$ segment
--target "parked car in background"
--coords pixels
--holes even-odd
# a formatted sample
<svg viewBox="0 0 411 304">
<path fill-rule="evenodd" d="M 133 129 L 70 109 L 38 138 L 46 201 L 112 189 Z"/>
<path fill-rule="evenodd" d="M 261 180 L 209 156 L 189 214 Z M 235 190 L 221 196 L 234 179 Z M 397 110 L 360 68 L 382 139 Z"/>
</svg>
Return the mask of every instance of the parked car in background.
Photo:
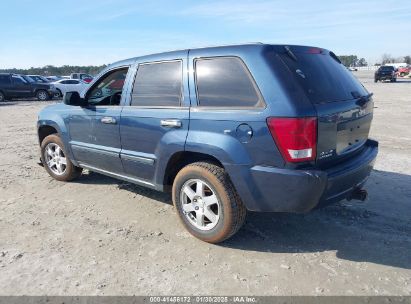
<svg viewBox="0 0 411 304">
<path fill-rule="evenodd" d="M 176 211 L 182 223 L 190 233 L 202 240 L 213 243 L 221 242 L 235 234 L 244 222 L 247 210 L 265 212 L 305 212 L 346 199 L 366 200 L 366 191 L 362 189 L 372 170 L 378 151 L 378 143 L 368 138 L 374 109 L 373 97 L 346 68 L 334 53 L 325 49 L 300 46 L 250 44 L 176 51 L 129 59 L 108 66 L 90 86 L 80 94 L 73 92 L 66 93 L 63 103 L 48 106 L 39 113 L 37 122 L 42 164 L 52 178 L 62 181 L 70 181 L 79 176 L 84 168 L 153 189 L 171 192 Z"/>
<path fill-rule="evenodd" d="M 80 93 L 88 86 L 88 84 L 80 80 L 72 79 L 61 79 L 57 81 L 52 83 L 55 86 L 57 93 L 56 97 L 61 97 L 67 92 L 74 91 Z"/>
<path fill-rule="evenodd" d="M 387 65 L 383 66 L 382 66 L 375 72 L 374 79 L 375 82 L 388 80 L 392 82 L 396 82 L 397 78 L 396 70 L 394 66 L 390 66 Z"/>
<path fill-rule="evenodd" d="M 39 75 L 26 75 L 29 77 L 35 81 L 35 82 L 44 83 L 48 83 L 50 82 L 46 77 Z"/>
<path fill-rule="evenodd" d="M 50 82 L 54 82 L 59 80 L 62 79 L 60 76 L 46 76 L 45 78 Z"/>
<path fill-rule="evenodd" d="M 399 67 L 397 71 L 398 76 L 403 77 L 409 75 L 411 71 L 411 66 L 408 66 L 404 67 Z"/>
<path fill-rule="evenodd" d="M 348 67 L 348 70 L 351 71 L 357 71 L 359 70 L 355 67 Z"/>
<path fill-rule="evenodd" d="M 93 80 L 93 76 L 90 75 L 85 73 L 72 73 L 70 76 L 71 79 L 76 79 L 84 81 L 85 83 L 89 83 Z"/>
<path fill-rule="evenodd" d="M 16 98 L 21 98 L 36 97 L 39 101 L 44 101 L 52 98 L 56 92 L 55 87 L 51 84 L 45 84 L 36 82 L 28 76 L 24 75 L 13 74 L 7 73 L 0 73 L 0 101 L 9 100 Z"/>
</svg>

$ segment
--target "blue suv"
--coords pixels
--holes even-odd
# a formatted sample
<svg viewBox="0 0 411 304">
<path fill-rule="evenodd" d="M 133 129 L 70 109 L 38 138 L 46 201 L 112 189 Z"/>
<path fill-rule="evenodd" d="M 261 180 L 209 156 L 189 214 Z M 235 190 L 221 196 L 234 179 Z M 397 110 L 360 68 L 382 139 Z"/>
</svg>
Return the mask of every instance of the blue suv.
<svg viewBox="0 0 411 304">
<path fill-rule="evenodd" d="M 173 202 L 183 225 L 196 237 L 207 242 L 217 243 L 229 238 L 239 230 L 245 219 L 247 210 L 269 212 L 304 212 L 345 199 L 365 199 L 367 193 L 362 188 L 372 170 L 378 149 L 378 143 L 368 138 L 373 112 L 372 96 L 343 65 L 335 54 L 325 49 L 313 47 L 260 44 L 252 44 L 204 48 L 176 51 L 128 59 L 110 65 L 95 78 L 88 89 L 82 93 L 67 92 L 62 103 L 48 106 L 39 113 L 38 132 L 42 163 L 49 174 L 57 180 L 68 181 L 77 177 L 86 169 L 160 191 L 171 191 Z"/>
</svg>

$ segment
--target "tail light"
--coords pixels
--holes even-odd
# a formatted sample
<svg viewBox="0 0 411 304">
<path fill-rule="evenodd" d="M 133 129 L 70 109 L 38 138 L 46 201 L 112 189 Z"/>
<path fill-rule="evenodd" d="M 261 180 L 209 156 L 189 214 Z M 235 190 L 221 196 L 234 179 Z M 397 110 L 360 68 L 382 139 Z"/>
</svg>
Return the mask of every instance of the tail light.
<svg viewBox="0 0 411 304">
<path fill-rule="evenodd" d="M 287 162 L 298 162 L 315 160 L 316 156 L 317 126 L 317 117 L 295 118 L 281 118 L 271 117 L 267 119 L 267 123 L 272 136 L 278 147 L 282 155 Z"/>
</svg>

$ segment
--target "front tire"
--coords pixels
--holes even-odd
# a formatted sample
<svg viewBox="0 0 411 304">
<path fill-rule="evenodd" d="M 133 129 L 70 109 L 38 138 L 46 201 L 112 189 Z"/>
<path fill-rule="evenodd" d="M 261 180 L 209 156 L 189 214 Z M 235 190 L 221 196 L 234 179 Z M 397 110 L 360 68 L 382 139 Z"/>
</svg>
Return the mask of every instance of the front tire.
<svg viewBox="0 0 411 304">
<path fill-rule="evenodd" d="M 63 96 L 63 95 L 60 89 L 57 89 L 57 93 L 55 94 L 55 98 L 62 98 Z"/>
<path fill-rule="evenodd" d="M 174 180 L 172 193 L 174 206 L 176 207 L 180 220 L 188 231 L 194 236 L 206 242 L 213 243 L 219 243 L 233 236 L 241 227 L 245 221 L 246 213 L 246 209 L 238 195 L 227 174 L 224 169 L 216 165 L 205 162 L 196 162 L 181 169 Z"/>
<path fill-rule="evenodd" d="M 42 141 L 41 146 L 41 159 L 45 169 L 54 179 L 61 181 L 70 181 L 80 176 L 82 171 L 82 169 L 73 165 L 73 164 L 68 157 L 63 143 L 61 139 L 58 135 L 53 134 L 48 136 Z"/>
<path fill-rule="evenodd" d="M 45 101 L 49 99 L 49 95 L 48 95 L 47 91 L 43 90 L 39 90 L 38 92 L 37 90 L 36 96 L 39 101 Z"/>
</svg>

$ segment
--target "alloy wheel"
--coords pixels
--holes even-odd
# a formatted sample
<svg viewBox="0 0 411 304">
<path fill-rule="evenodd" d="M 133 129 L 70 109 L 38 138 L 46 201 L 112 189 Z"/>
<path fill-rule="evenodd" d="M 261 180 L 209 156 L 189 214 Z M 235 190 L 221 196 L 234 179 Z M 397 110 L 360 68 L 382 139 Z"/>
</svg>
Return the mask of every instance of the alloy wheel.
<svg viewBox="0 0 411 304">
<path fill-rule="evenodd" d="M 180 197 L 180 201 L 184 215 L 191 224 L 198 229 L 203 230 L 211 230 L 216 226 L 219 220 L 221 212 L 221 205 L 217 196 L 212 187 L 202 180 L 198 179 L 191 179 L 186 181 L 181 189 Z"/>
<path fill-rule="evenodd" d="M 57 144 L 53 143 L 49 143 L 46 147 L 44 156 L 48 167 L 54 174 L 58 175 L 62 175 L 65 173 L 67 166 L 67 160 L 63 151 Z"/>
</svg>

